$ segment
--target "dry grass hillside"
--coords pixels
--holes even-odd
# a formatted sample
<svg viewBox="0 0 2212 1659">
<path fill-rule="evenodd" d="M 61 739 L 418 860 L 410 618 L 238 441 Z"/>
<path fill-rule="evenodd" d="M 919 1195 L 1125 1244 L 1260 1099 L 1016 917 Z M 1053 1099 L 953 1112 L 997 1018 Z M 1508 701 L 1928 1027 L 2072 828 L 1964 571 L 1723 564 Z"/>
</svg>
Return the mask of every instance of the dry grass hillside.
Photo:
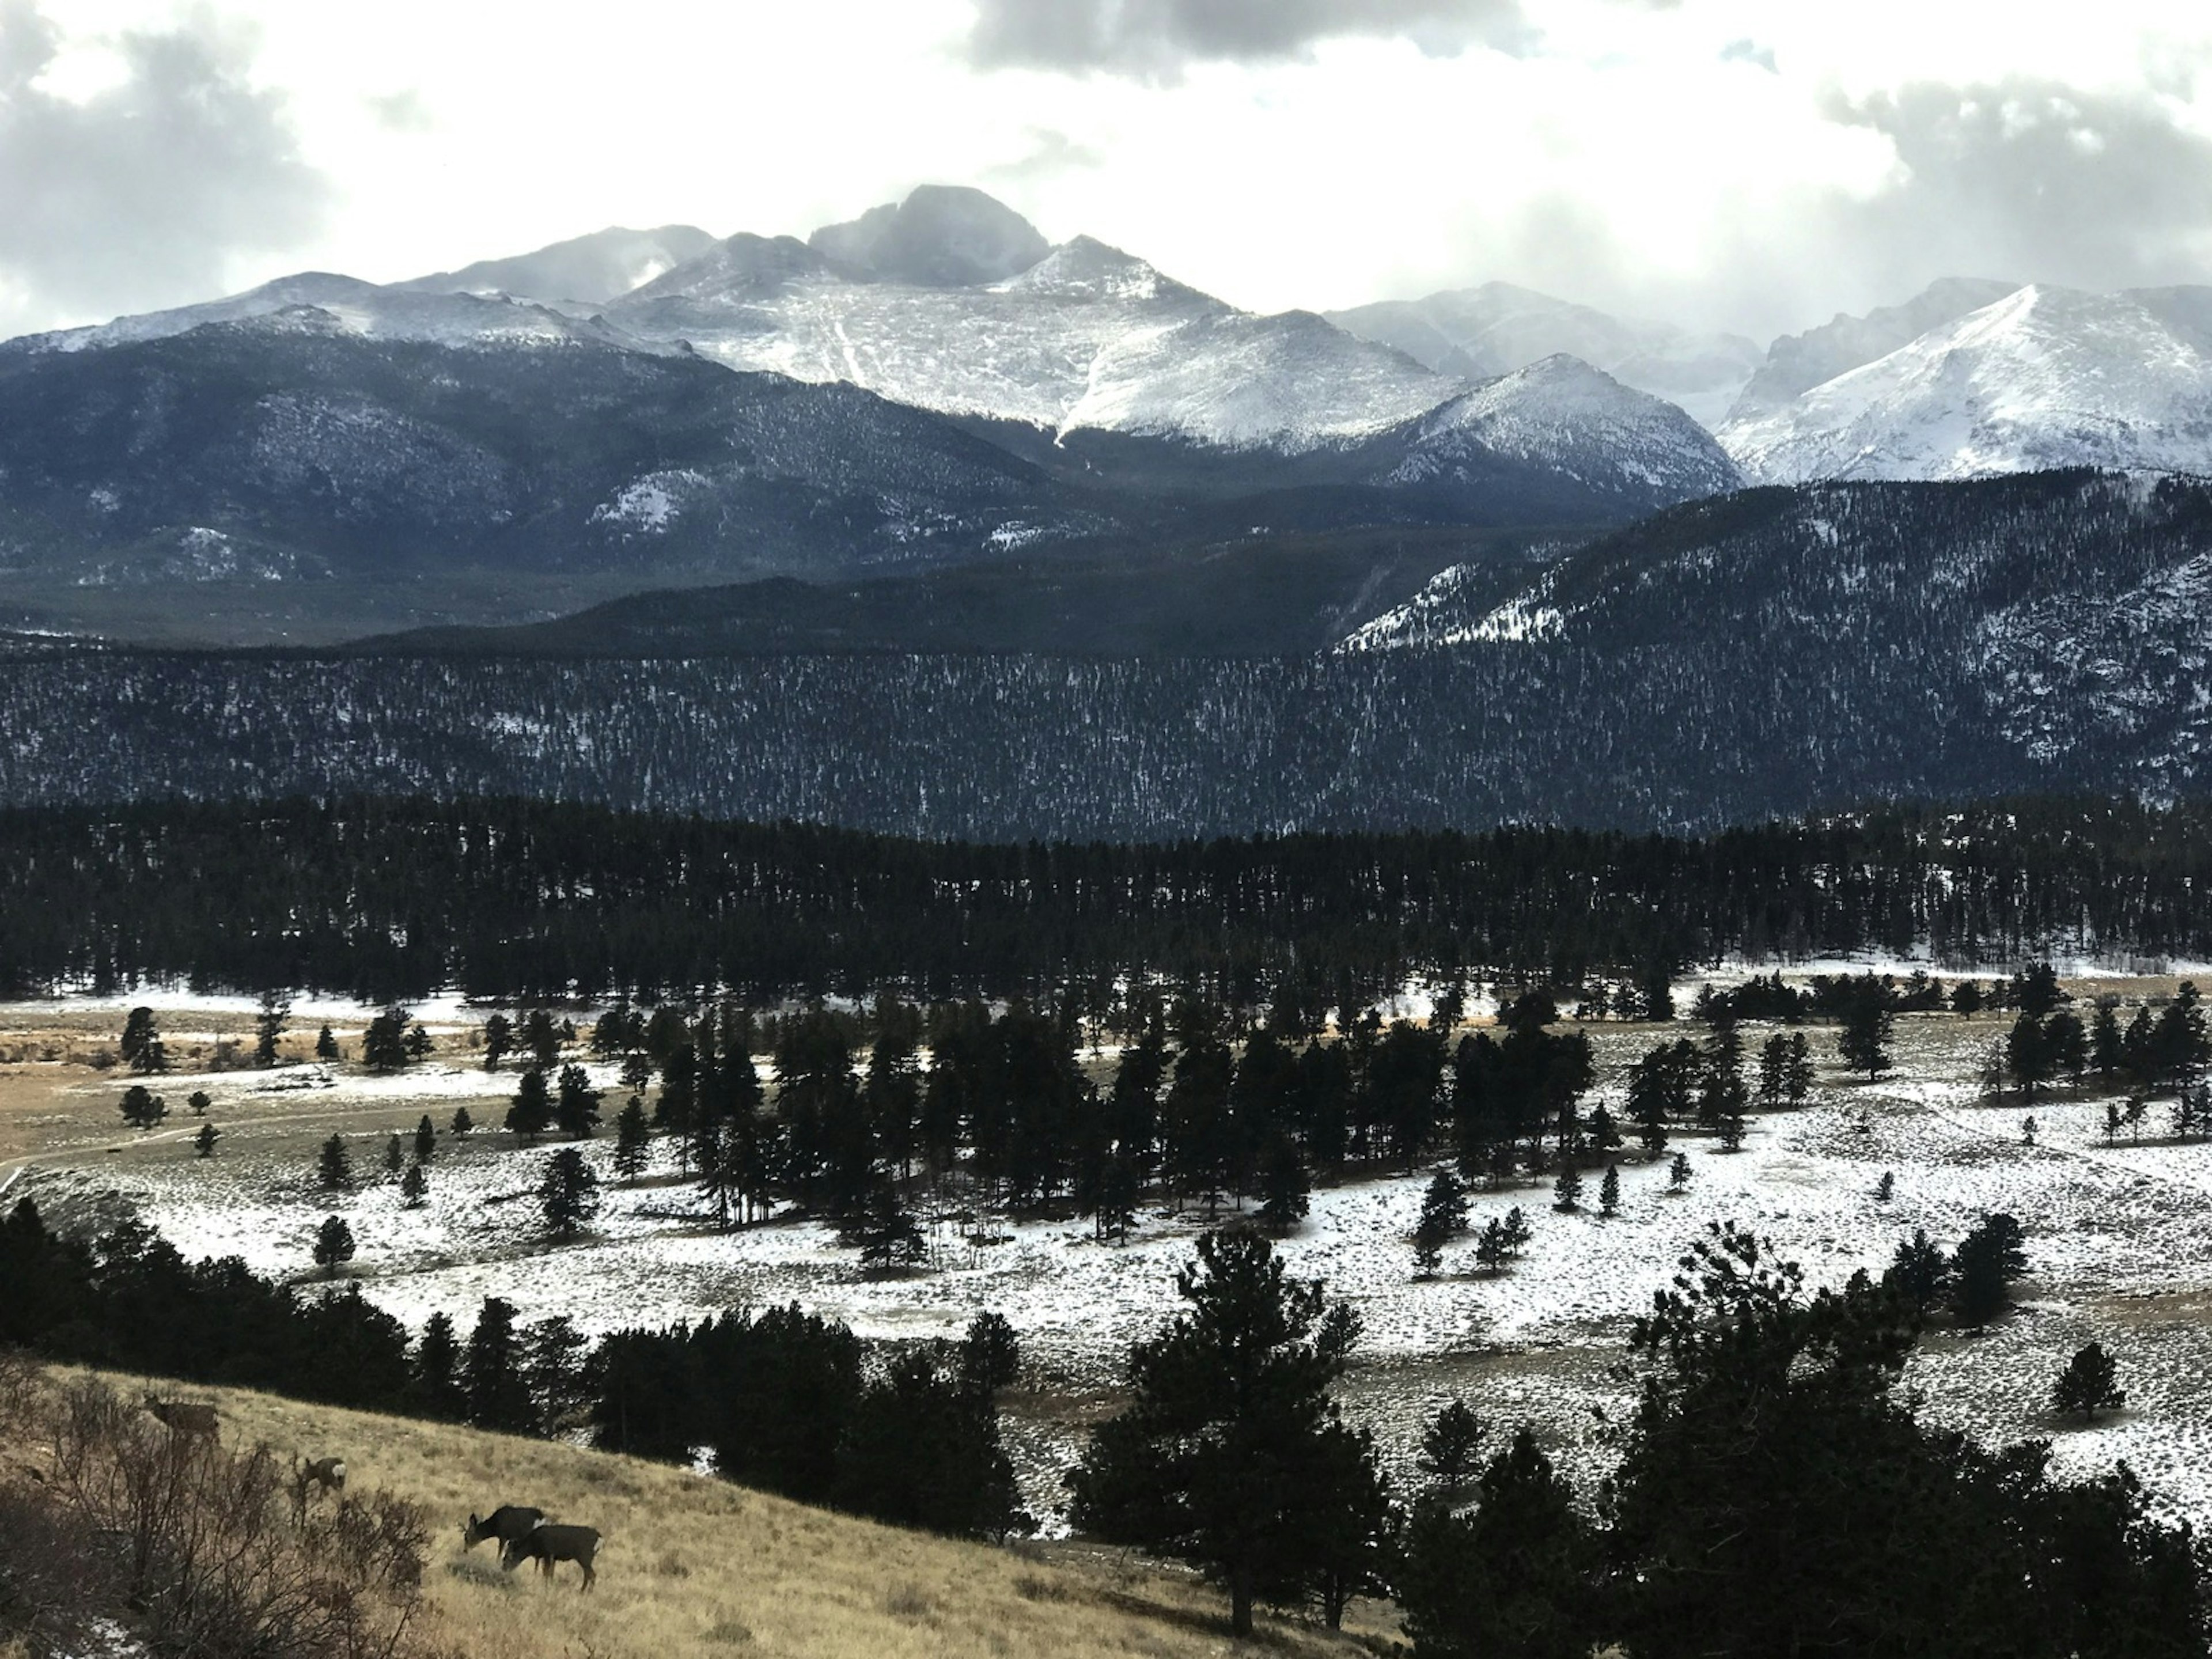
<svg viewBox="0 0 2212 1659">
<path fill-rule="evenodd" d="M 678 1659 L 684 1656 L 798 1656 L 808 1659 L 952 1659 L 952 1656 L 1140 1656 L 1158 1659 L 1261 1650 L 1288 1655 L 1350 1655 L 1397 1648 L 1390 1608 L 1356 1607 L 1341 1636 L 1302 1623 L 1264 1620 L 1249 1649 L 1228 1637 L 1223 1601 L 1203 1584 L 1149 1565 L 1068 1546 L 993 1547 L 907 1532 L 817 1510 L 656 1463 L 461 1428 L 342 1411 L 252 1393 L 174 1385 L 163 1391 L 219 1406 L 226 1445 L 264 1441 L 283 1455 L 343 1455 L 352 1492 L 376 1486 L 424 1505 L 434 1523 L 425 1622 L 416 1632 L 430 1646 L 475 1659 Z M 585 1595 L 571 1565 L 547 1584 L 529 1567 L 502 1573 L 491 1543 L 463 1552 L 462 1521 L 504 1501 L 536 1504 L 560 1520 L 596 1526 L 604 1535 L 596 1589 Z M 134 1399 L 141 1379 L 113 1379 Z"/>
</svg>

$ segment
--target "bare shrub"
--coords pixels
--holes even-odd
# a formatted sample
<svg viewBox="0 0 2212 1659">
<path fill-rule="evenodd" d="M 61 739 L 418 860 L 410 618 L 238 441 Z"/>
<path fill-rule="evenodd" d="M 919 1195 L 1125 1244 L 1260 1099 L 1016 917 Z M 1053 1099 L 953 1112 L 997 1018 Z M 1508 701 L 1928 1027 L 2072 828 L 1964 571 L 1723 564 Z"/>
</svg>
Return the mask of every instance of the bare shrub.
<svg viewBox="0 0 2212 1659">
<path fill-rule="evenodd" d="M 164 1434 L 106 1385 L 83 1382 L 65 1389 L 52 1415 L 52 1501 L 81 1529 L 88 1555 L 137 1613 L 153 1646 L 220 1659 L 252 1655 L 273 1659 L 391 1659 L 419 1608 L 428 1526 L 420 1509 L 378 1492 L 344 1497 L 299 1527 L 288 1524 L 285 1469 L 265 1444 L 233 1452 L 203 1437 Z"/>
</svg>

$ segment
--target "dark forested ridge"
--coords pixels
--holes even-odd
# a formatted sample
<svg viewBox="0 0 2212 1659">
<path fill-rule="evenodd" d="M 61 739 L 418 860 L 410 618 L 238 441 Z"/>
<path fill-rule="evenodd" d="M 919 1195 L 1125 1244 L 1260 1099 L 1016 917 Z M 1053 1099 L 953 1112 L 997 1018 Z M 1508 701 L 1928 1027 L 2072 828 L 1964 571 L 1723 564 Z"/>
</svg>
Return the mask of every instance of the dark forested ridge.
<svg viewBox="0 0 2212 1659">
<path fill-rule="evenodd" d="M 1088 614 L 1102 654 L 670 655 L 732 648 L 712 605 L 643 600 L 610 625 L 636 658 L 191 656 L 22 647 L 0 662 L 0 804 L 342 793 L 525 795 L 764 822 L 789 818 L 933 838 L 1145 841 L 1314 830 L 1482 829 L 1504 821 L 1692 832 L 1889 799 L 1956 799 L 2056 791 L 2187 799 L 2212 787 L 2212 708 L 2199 696 L 2212 652 L 2212 485 L 2071 473 L 1954 485 L 1827 485 L 1756 491 L 1680 508 L 1577 552 L 1520 597 L 1531 638 L 1486 636 L 1480 616 L 1422 613 L 1405 637 L 1447 648 L 1351 651 L 1322 658 L 1113 657 L 1111 582 L 1087 595 L 1041 578 L 1012 617 L 950 627 L 944 643 L 1006 642 L 1039 625 L 1065 643 Z M 1221 638 L 1313 629 L 1354 573 L 1325 557 L 1300 599 L 1269 584 L 1264 559 L 1196 610 L 1224 613 Z M 930 632 L 923 605 L 899 618 L 896 595 L 854 609 L 857 644 L 890 644 Z M 1193 606 L 1183 623 L 1136 648 L 1193 651 Z M 796 643 L 822 646 L 838 623 L 815 611 Z M 1491 606 L 1498 583 L 1462 583 L 1461 602 Z M 559 630 L 561 652 L 590 647 L 587 623 Z M 940 618 L 968 605 L 949 578 Z"/>
<path fill-rule="evenodd" d="M 0 812 L 0 979 L 19 991 L 65 980 L 110 986 L 174 975 L 210 988 L 311 987 L 394 998 L 452 986 L 493 998 L 616 993 L 685 997 L 720 988 L 761 998 L 907 984 L 928 995 L 1017 990 L 1146 971 L 1249 1003 L 1290 985 L 1323 1003 L 1388 989 L 1422 969 L 1489 969 L 1571 984 L 1609 969 L 1636 975 L 1730 953 L 1800 955 L 1924 946 L 1956 963 L 2010 963 L 2034 950 L 2212 956 L 2212 809 L 2039 800 L 1955 812 L 1903 809 L 1685 839 L 1517 828 L 1483 835 L 1303 836 L 1152 846 L 931 844 L 806 826 L 724 823 L 517 800 L 349 800 L 46 809 Z"/>
</svg>

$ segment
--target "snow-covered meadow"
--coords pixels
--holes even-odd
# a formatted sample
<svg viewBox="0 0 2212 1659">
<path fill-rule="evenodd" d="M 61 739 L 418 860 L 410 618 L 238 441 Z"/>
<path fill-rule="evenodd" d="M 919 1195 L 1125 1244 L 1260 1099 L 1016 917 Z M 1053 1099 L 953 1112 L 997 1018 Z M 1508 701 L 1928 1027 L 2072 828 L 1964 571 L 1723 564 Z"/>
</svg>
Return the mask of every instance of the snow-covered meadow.
<svg viewBox="0 0 2212 1659">
<path fill-rule="evenodd" d="M 1634 1397 L 1625 1332 L 1708 1221 L 1731 1219 L 1769 1237 L 1817 1284 L 1880 1271 L 1916 1227 L 1948 1247 L 1986 1211 L 2009 1211 L 2025 1225 L 2031 1268 L 2021 1310 L 1980 1336 L 1941 1332 L 1927 1340 L 1906 1376 L 1933 1414 L 1996 1440 L 2051 1436 L 2060 1468 L 2087 1473 L 2124 1456 L 2172 1510 L 2212 1522 L 2212 1422 L 2204 1407 L 2212 1352 L 2212 1143 L 2170 1144 L 2157 1107 L 2141 1144 L 2106 1142 L 2102 1101 L 2038 1101 L 2036 1145 L 2025 1143 L 2020 1105 L 1983 1105 L 1975 1076 L 2002 1019 L 1923 1014 L 1898 1021 L 1898 1070 L 1871 1085 L 1839 1073 L 1828 1029 L 1811 1027 L 1822 1076 L 1807 1107 L 1758 1121 L 1740 1153 L 1686 1137 L 1693 1172 L 1685 1191 L 1669 1192 L 1666 1164 L 1622 1156 L 1620 1212 L 1597 1214 L 1595 1170 L 1581 1213 L 1555 1213 L 1547 1182 L 1472 1196 L 1473 1225 L 1519 1204 L 1535 1228 L 1525 1257 L 1494 1278 L 1475 1270 L 1470 1239 L 1452 1246 L 1437 1280 L 1416 1281 L 1409 1238 L 1429 1170 L 1352 1180 L 1316 1191 L 1310 1218 L 1280 1245 L 1293 1268 L 1355 1304 L 1365 1329 L 1347 1401 L 1401 1457 L 1434 1405 L 1464 1392 L 1493 1423 L 1534 1419 L 1584 1480 L 1604 1468 L 1607 1432 Z M 312 1278 L 311 1240 L 325 1214 L 345 1214 L 361 1245 L 347 1276 L 410 1327 L 444 1310 L 465 1330 L 483 1296 L 507 1297 L 527 1320 L 564 1313 L 591 1334 L 793 1300 L 878 1338 L 952 1336 L 981 1309 L 1002 1312 L 1023 1335 L 1032 1386 L 1014 1401 L 1013 1437 L 1036 1483 L 1115 1385 L 1121 1354 L 1173 1309 L 1173 1277 L 1210 1215 L 1146 1211 L 1127 1243 L 1098 1243 L 1085 1220 L 988 1223 L 989 1243 L 951 1220 L 933 1220 L 927 1266 L 903 1277 L 868 1277 L 826 1225 L 796 1220 L 717 1231 L 664 1148 L 638 1185 L 615 1177 L 607 1133 L 585 1147 L 603 1180 L 603 1207 L 586 1239 L 557 1249 L 542 1241 L 533 1188 L 555 1141 L 525 1148 L 495 1129 L 514 1077 L 463 1064 L 459 1054 L 388 1079 L 310 1068 L 167 1079 L 170 1100 L 204 1086 L 227 1136 L 214 1159 L 191 1156 L 191 1119 L 172 1111 L 170 1143 L 34 1172 L 28 1188 L 63 1207 L 133 1205 L 189 1255 L 239 1255 L 263 1273 Z M 2128 1408 L 2085 1429 L 2050 1418 L 2049 1384 L 2075 1347 L 2094 1338 L 2118 1355 Z M 427 1111 L 442 1133 L 424 1206 L 410 1210 L 381 1165 L 387 1135 Z M 1593 1027 L 1603 1102 L 1619 1115 L 1626 1068 L 1662 1035 L 1656 1028 Z M 346 1134 L 361 1183 L 349 1195 L 318 1189 L 313 1148 L 333 1128 Z M 460 1142 L 443 1132 L 463 1103 L 484 1131 Z M 597 1068 L 611 1116 L 621 1097 L 610 1068 Z"/>
</svg>

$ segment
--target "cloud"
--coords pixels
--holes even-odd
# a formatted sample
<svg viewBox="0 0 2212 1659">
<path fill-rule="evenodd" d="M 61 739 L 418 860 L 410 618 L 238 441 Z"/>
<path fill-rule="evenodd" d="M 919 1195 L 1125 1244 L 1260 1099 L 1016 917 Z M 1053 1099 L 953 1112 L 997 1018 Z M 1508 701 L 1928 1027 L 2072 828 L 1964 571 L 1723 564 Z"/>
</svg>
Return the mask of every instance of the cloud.
<svg viewBox="0 0 2212 1659">
<path fill-rule="evenodd" d="M 386 131 L 411 134 L 428 131 L 435 125 L 429 108 L 419 91 L 411 88 L 404 88 L 388 94 L 368 96 L 364 100 L 377 125 Z"/>
<path fill-rule="evenodd" d="M 1059 129 L 1031 127 L 1026 132 L 1028 148 L 1019 157 L 985 168 L 984 177 L 1015 184 L 1049 179 L 1072 171 L 1100 169 L 1109 160 L 1103 149 L 1080 142 Z"/>
<path fill-rule="evenodd" d="M 1080 73 L 1100 71 L 1158 80 L 1172 80 L 1187 64 L 1198 62 L 1263 62 L 1299 58 L 1323 40 L 1356 36 L 1407 39 L 1431 54 L 1451 55 L 1479 44 L 1517 48 L 1529 35 L 1517 0 L 980 0 L 967 46 L 970 60 L 986 67 L 1023 66 Z"/>
<path fill-rule="evenodd" d="M 1771 74 L 1779 74 L 1777 55 L 1771 46 L 1762 46 L 1748 37 L 1731 41 L 1723 46 L 1719 54 L 1722 62 L 1742 62 L 1759 67 Z"/>
<path fill-rule="evenodd" d="M 63 53 L 62 34 L 32 0 L 0 0 L 0 283 L 13 301 L 0 319 L 24 327 L 204 296 L 220 283 L 233 255 L 295 246 L 319 229 L 331 192 L 325 180 L 301 159 L 282 97 L 250 85 L 248 43 L 202 15 L 167 31 L 125 33 L 110 42 L 121 76 L 80 100 L 59 95 L 43 79 Z"/>
<path fill-rule="evenodd" d="M 1921 82 L 1862 100 L 1830 99 L 1826 112 L 1832 120 L 1878 132 L 1893 146 L 1899 173 L 1889 188 L 1839 210 L 1844 230 L 1872 238 L 1895 255 L 1954 269 L 2017 273 L 2026 279 L 2101 288 L 2202 278 L 2208 240 L 2212 240 L 2212 140 L 2180 125 L 2162 100 L 2148 92 L 2090 92 L 2043 80 L 2014 79 L 1975 86 Z"/>
</svg>

